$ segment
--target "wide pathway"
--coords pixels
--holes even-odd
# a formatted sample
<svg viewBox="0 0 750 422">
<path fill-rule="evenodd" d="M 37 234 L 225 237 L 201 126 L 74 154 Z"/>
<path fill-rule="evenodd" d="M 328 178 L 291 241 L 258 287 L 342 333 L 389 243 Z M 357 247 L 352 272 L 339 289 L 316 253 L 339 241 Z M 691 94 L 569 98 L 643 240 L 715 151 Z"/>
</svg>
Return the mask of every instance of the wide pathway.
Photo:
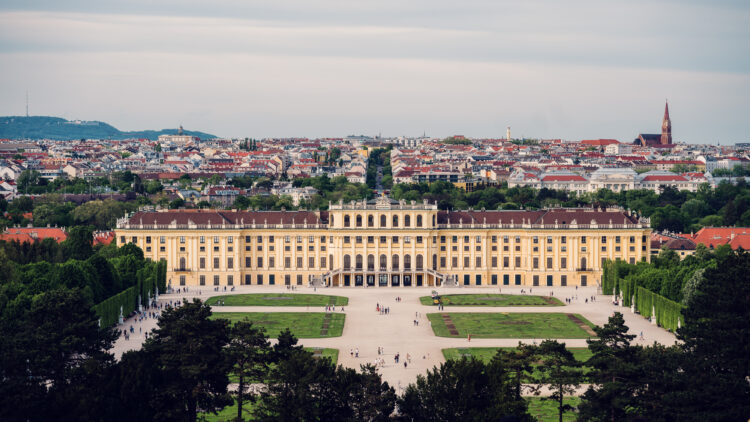
<svg viewBox="0 0 750 422">
<path fill-rule="evenodd" d="M 373 363 L 380 358 L 385 359 L 385 365 L 379 369 L 384 379 L 399 390 L 415 380 L 417 375 L 444 361 L 441 349 L 453 347 L 489 347 L 516 346 L 518 342 L 531 343 L 540 339 L 464 339 L 435 337 L 424 313 L 438 312 L 435 306 L 421 306 L 418 297 L 429 295 L 434 288 L 326 288 L 322 289 L 302 288 L 294 292 L 346 296 L 350 303 L 344 308 L 346 323 L 341 337 L 299 340 L 306 347 L 325 347 L 339 349 L 339 364 L 357 369 L 361 364 Z M 603 325 L 614 311 L 622 312 L 632 334 L 643 335 L 645 339 L 636 338 L 635 344 L 650 344 L 654 342 L 670 345 L 677 341 L 673 334 L 650 323 L 639 315 L 631 313 L 630 309 L 612 305 L 611 296 L 596 296 L 596 288 L 553 287 L 536 287 L 531 294 L 553 296 L 560 299 L 572 297 L 572 304 L 564 306 L 515 307 L 471 307 L 447 306 L 443 312 L 545 312 L 578 313 L 597 325 Z M 184 294 L 160 295 L 160 303 L 197 297 L 204 300 L 211 296 L 248 293 L 292 293 L 283 286 L 239 286 L 232 292 L 214 292 L 212 288 L 192 289 Z M 156 326 L 156 319 L 146 319 L 140 322 L 126 321 L 123 327 L 134 326 L 134 333 L 127 342 L 122 336 L 115 344 L 115 353 L 118 358 L 124 351 L 140 348 L 145 332 Z M 324 307 L 256 306 L 241 307 L 213 306 L 214 312 L 324 312 Z M 521 287 L 495 288 L 437 288 L 440 294 L 489 293 L 521 294 Z M 572 347 L 586 347 L 585 339 L 560 339 Z M 377 304 L 391 308 L 389 315 L 382 315 L 375 311 Z M 398 352 L 402 358 L 398 365 L 394 363 L 394 356 Z M 359 350 L 359 358 L 350 355 L 350 350 Z M 382 347 L 385 355 L 378 355 L 378 347 Z M 593 295 L 597 301 L 584 302 Z M 402 363 L 408 356 L 406 369 Z M 419 325 L 415 326 L 413 320 L 419 319 Z M 335 312 L 342 312 L 338 306 Z M 524 290 L 529 294 L 527 285 Z"/>
</svg>

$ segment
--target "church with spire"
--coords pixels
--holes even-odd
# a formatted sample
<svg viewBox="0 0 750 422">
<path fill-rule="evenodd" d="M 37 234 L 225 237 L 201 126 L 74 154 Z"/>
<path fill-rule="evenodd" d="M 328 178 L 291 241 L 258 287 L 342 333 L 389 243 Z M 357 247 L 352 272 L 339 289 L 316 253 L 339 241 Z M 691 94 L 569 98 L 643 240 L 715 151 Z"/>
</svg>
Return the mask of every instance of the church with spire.
<svg viewBox="0 0 750 422">
<path fill-rule="evenodd" d="M 673 143 L 672 136 L 672 129 L 671 120 L 669 114 L 668 102 L 666 101 L 664 114 L 661 129 L 661 134 L 639 134 L 633 143 L 636 145 L 655 147 L 668 148 L 672 147 Z"/>
</svg>

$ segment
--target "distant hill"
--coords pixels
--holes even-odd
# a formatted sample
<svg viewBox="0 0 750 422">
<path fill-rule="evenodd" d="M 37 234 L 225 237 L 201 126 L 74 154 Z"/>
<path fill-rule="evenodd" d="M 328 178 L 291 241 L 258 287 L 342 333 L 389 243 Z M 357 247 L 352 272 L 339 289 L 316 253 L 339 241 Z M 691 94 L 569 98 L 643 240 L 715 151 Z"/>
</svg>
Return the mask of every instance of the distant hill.
<svg viewBox="0 0 750 422">
<path fill-rule="evenodd" d="M 63 118 L 42 116 L 7 116 L 0 118 L 0 138 L 15 139 L 41 139 L 64 140 L 87 139 L 119 139 L 142 138 L 156 140 L 160 134 L 177 134 L 178 129 L 147 130 L 141 131 L 121 131 L 107 123 L 96 121 L 69 121 Z M 215 138 L 217 136 L 201 132 L 187 130 L 183 133 L 205 139 Z"/>
</svg>

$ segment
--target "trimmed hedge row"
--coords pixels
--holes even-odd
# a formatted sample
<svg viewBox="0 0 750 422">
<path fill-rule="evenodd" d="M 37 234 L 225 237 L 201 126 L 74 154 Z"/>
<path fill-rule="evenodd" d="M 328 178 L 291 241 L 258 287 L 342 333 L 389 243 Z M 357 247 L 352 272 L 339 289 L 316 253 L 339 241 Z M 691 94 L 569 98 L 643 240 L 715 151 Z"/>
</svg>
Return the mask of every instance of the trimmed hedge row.
<svg viewBox="0 0 750 422">
<path fill-rule="evenodd" d="M 145 266 L 137 271 L 137 276 L 136 285 L 132 286 L 113 296 L 99 303 L 92 308 L 101 320 L 101 325 L 104 327 L 112 326 L 118 322 L 121 307 L 124 316 L 127 316 L 137 308 L 139 295 L 141 296 L 141 305 L 146 305 L 149 295 L 153 298 L 155 291 L 155 286 L 158 286 L 160 292 L 164 292 L 166 287 L 166 261 L 153 262 L 149 260 L 145 262 Z"/>
<path fill-rule="evenodd" d="M 92 308 L 100 318 L 101 327 L 108 327 L 117 323 L 120 313 L 121 306 L 124 317 L 128 315 L 135 310 L 137 303 L 137 286 L 133 286 L 101 302 Z"/>
<path fill-rule="evenodd" d="M 655 317 L 658 325 L 674 332 L 678 327 L 678 320 L 681 325 L 684 321 L 682 314 L 682 310 L 684 306 L 648 290 L 642 287 L 638 286 L 635 291 L 636 307 L 640 314 L 646 318 L 652 317 L 652 310 L 656 313 Z"/>
</svg>

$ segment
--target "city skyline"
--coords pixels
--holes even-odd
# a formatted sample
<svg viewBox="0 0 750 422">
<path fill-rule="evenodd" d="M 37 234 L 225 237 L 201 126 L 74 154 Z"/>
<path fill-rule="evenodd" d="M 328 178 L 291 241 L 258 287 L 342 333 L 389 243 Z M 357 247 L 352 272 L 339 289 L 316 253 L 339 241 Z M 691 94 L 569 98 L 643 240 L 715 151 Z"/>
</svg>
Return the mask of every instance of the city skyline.
<svg viewBox="0 0 750 422">
<path fill-rule="evenodd" d="M 545 0 L 520 4 L 421 2 L 404 5 L 394 2 L 343 4 L 326 0 L 314 4 L 291 2 L 163 2 L 155 9 L 145 2 L 101 4 L 87 1 L 26 3 L 11 0 L 0 7 L 0 56 L 5 63 L 1 81 L 0 115 L 25 115 L 27 89 L 30 97 L 30 114 L 105 121 L 122 130 L 157 129 L 180 126 L 226 137 L 341 137 L 351 134 L 443 137 L 459 134 L 469 137 L 502 138 L 510 125 L 514 137 L 580 139 L 613 138 L 629 143 L 640 133 L 659 133 L 664 101 L 669 98 L 674 142 L 726 144 L 748 140 L 744 115 L 750 107 L 750 64 L 747 45 L 749 8 L 741 2 L 632 2 L 604 5 L 594 2 L 578 2 L 563 6 Z"/>
</svg>

